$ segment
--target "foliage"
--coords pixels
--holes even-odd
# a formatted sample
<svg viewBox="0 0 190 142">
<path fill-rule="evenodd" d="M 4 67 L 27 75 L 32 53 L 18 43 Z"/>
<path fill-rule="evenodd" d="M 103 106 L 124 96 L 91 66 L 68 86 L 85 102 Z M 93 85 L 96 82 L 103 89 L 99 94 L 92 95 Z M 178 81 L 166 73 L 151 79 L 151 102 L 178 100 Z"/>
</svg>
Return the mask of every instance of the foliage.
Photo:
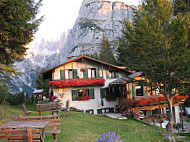
<svg viewBox="0 0 190 142">
<path fill-rule="evenodd" d="M 116 135 L 116 132 L 112 131 L 114 132 L 103 133 L 103 134 L 99 136 L 103 136 L 96 142 L 123 142 L 124 140 L 125 139 L 121 139 L 120 134 Z"/>
<path fill-rule="evenodd" d="M 98 52 L 93 52 L 95 53 L 87 54 L 86 55 L 86 56 L 93 58 L 98 60 L 99 58 L 98 54 L 96 53 Z"/>
<path fill-rule="evenodd" d="M 160 87 L 160 91 L 165 97 L 167 101 L 169 110 L 170 122 L 170 126 L 172 127 L 173 120 L 172 101 L 174 96 L 179 93 L 182 93 L 189 89 L 190 77 L 190 55 L 189 36 L 190 27 L 189 16 L 189 12 L 185 15 L 178 13 L 174 17 L 174 12 L 173 5 L 172 1 L 164 0 L 145 0 L 139 10 L 134 10 L 133 23 L 131 24 L 127 19 L 124 23 L 125 27 L 123 30 L 123 36 L 119 40 L 120 42 L 118 50 L 119 54 L 119 61 L 125 65 L 130 69 L 143 72 L 148 80 L 141 83 L 145 85 L 153 87 L 155 90 L 158 85 Z"/>
<path fill-rule="evenodd" d="M 35 100 L 33 93 L 30 99 L 30 105 L 31 103 L 32 105 Z"/>
<path fill-rule="evenodd" d="M 6 100 L 8 93 L 8 89 L 9 89 L 7 85 L 3 83 L 1 84 L 0 85 L 0 104 L 4 104 L 6 101 Z"/>
<path fill-rule="evenodd" d="M 100 42 L 101 46 L 101 47 L 99 55 L 99 60 L 112 64 L 115 64 L 116 62 L 115 58 L 113 54 L 113 52 L 110 46 L 111 46 L 108 40 L 103 33 L 101 44 Z"/>
<path fill-rule="evenodd" d="M 17 105 L 22 103 L 26 101 L 26 99 L 24 93 L 25 92 L 19 92 L 21 93 L 12 94 L 8 94 L 7 98 L 7 102 L 11 103 L 9 104 L 12 105 Z"/>
<path fill-rule="evenodd" d="M 8 80 L 6 79 L 11 79 L 11 77 L 16 77 L 14 76 L 19 74 L 15 68 L 14 63 L 22 60 L 25 53 L 27 49 L 26 44 L 30 43 L 32 41 L 34 33 L 37 31 L 37 28 L 41 20 L 42 19 L 35 19 L 36 15 L 38 12 L 38 10 L 41 5 L 41 0 L 39 0 L 36 4 L 34 0 L 1 0 L 0 3 L 0 12 L 1 10 L 0 17 L 0 55 L 1 53 L 0 60 L 0 81 L 6 82 Z"/>
<path fill-rule="evenodd" d="M 36 84 L 36 88 L 39 89 L 43 89 L 46 97 L 47 99 L 49 96 L 49 89 L 48 82 L 49 84 L 49 79 L 44 79 L 43 76 L 43 72 L 47 69 L 43 68 L 40 70 L 38 77 L 37 75 Z"/>
<path fill-rule="evenodd" d="M 188 0 L 175 0 L 174 3 L 174 12 L 176 16 L 179 12 L 180 13 L 184 15 L 186 15 L 190 10 L 190 1 Z"/>
</svg>

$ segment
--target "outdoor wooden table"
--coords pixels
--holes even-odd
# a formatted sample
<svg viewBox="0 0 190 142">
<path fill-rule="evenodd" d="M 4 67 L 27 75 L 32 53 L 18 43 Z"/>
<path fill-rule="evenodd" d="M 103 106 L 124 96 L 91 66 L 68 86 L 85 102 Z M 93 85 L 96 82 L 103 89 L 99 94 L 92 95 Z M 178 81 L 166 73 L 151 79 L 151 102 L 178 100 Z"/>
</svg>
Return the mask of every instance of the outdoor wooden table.
<svg viewBox="0 0 190 142">
<path fill-rule="evenodd" d="M 25 128 L 34 128 L 41 129 L 42 131 L 42 142 L 44 142 L 45 134 L 45 129 L 47 125 L 48 127 L 48 124 L 52 122 L 48 121 L 39 122 L 35 121 L 37 122 L 31 121 L 16 121 L 14 122 L 9 122 L 5 124 L 0 126 L 0 129 L 10 129 Z"/>
</svg>

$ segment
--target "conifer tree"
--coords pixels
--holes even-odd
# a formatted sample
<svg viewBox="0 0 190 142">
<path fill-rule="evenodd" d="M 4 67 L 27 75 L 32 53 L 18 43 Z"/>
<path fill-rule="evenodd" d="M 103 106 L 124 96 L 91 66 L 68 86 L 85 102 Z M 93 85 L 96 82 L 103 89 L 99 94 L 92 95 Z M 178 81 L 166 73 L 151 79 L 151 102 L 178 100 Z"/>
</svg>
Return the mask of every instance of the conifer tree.
<svg viewBox="0 0 190 142">
<path fill-rule="evenodd" d="M 37 28 L 42 18 L 38 19 L 35 18 L 39 8 L 41 5 L 41 1 L 43 0 L 39 0 L 36 4 L 34 0 L 1 0 L 0 3 L 0 56 L 0 82 L 4 82 L 14 76 L 17 75 L 17 71 L 14 67 L 14 63 L 22 60 L 24 55 L 25 55 L 27 49 L 26 44 L 30 43 L 32 41 L 34 33 L 37 31 Z"/>
<path fill-rule="evenodd" d="M 189 89 L 190 79 L 190 60 L 189 31 L 190 27 L 189 16 L 189 11 L 184 15 L 180 13 L 176 13 L 174 16 L 174 10 L 172 1 L 164 0 L 143 0 L 142 7 L 138 10 L 134 9 L 133 23 L 127 20 L 124 22 L 125 26 L 123 30 L 123 36 L 119 40 L 120 42 L 118 50 L 118 56 L 119 61 L 128 67 L 128 68 L 143 72 L 148 80 L 148 82 L 144 82 L 144 85 L 155 86 L 153 87 L 159 86 L 161 94 L 166 98 L 169 110 L 169 127 L 170 137 L 174 142 L 173 131 L 173 127 L 174 121 L 172 105 L 173 101 L 173 97 L 178 94 L 182 94 Z"/>
<path fill-rule="evenodd" d="M 115 58 L 113 54 L 113 52 L 111 48 L 111 46 L 108 40 L 103 33 L 101 44 L 101 47 L 99 56 L 99 60 L 112 64 L 115 64 L 116 62 Z"/>
<path fill-rule="evenodd" d="M 36 84 L 36 88 L 39 89 L 43 89 L 46 97 L 49 97 L 49 79 L 44 80 L 43 77 L 43 72 L 47 69 L 43 68 L 40 70 L 40 72 L 38 76 L 37 75 Z"/>
</svg>

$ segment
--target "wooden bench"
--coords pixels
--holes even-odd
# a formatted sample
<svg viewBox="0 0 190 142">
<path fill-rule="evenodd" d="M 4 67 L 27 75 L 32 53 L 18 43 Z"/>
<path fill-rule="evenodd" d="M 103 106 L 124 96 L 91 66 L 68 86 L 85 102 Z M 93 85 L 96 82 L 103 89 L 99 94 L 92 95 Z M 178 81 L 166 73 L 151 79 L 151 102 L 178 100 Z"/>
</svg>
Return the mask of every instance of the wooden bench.
<svg viewBox="0 0 190 142">
<path fill-rule="evenodd" d="M 23 141 L 27 142 L 25 141 L 32 142 L 38 142 L 42 141 L 40 139 L 41 133 L 39 129 L 33 129 L 29 128 L 31 129 L 21 129 L 9 130 L 11 129 L 0 130 L 0 141 L 7 142 L 25 142 Z"/>
<path fill-rule="evenodd" d="M 15 120 L 24 121 L 51 121 L 51 122 L 48 126 L 49 128 L 49 126 L 53 129 L 51 130 L 45 131 L 46 134 L 52 134 L 54 138 L 54 142 L 57 142 L 57 133 L 58 135 L 61 131 L 62 130 L 57 130 L 57 126 L 60 126 L 60 118 L 59 120 L 60 115 L 55 115 L 39 116 L 24 116 L 20 115 L 20 116 L 15 118 Z M 53 128 L 51 127 L 52 125 L 53 127 Z"/>
<path fill-rule="evenodd" d="M 32 112 L 33 111 L 27 111 L 25 104 L 22 104 L 23 112 L 24 110 L 25 115 L 29 116 Z"/>
<path fill-rule="evenodd" d="M 51 111 L 53 115 L 54 112 L 57 112 L 58 115 L 58 113 L 61 109 L 62 108 L 62 104 L 59 102 L 51 102 L 49 103 L 39 104 L 35 105 L 37 106 L 37 109 L 39 112 L 40 117 L 42 114 L 42 112 L 49 111 Z"/>
</svg>

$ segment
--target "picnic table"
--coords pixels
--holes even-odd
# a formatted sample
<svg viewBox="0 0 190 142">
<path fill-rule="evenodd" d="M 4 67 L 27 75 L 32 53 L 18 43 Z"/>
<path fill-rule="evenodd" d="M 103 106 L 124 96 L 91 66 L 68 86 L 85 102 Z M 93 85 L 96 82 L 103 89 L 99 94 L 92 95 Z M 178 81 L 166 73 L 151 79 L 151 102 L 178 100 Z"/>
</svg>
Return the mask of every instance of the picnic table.
<svg viewBox="0 0 190 142">
<path fill-rule="evenodd" d="M 50 121 L 37 122 L 31 121 L 16 121 L 14 122 L 9 122 L 5 124 L 0 126 L 0 129 L 4 130 L 11 129 L 26 128 L 32 128 L 41 129 L 42 131 L 42 136 L 41 134 L 42 142 L 44 142 L 45 134 L 45 129 L 48 125 L 50 122 Z"/>
</svg>

